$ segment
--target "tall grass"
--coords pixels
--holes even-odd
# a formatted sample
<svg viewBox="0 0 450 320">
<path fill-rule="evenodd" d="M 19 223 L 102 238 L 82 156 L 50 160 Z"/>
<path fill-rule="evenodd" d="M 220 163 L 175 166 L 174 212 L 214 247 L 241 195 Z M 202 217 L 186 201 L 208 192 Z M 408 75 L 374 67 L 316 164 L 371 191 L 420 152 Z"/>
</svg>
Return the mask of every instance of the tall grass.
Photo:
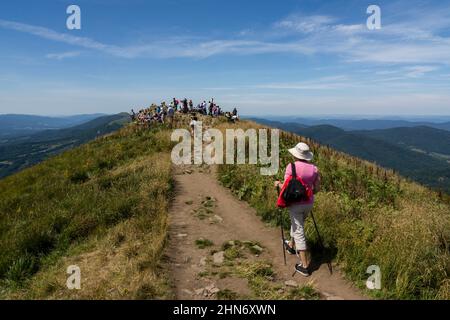
<svg viewBox="0 0 450 320">
<path fill-rule="evenodd" d="M 33 276 L 41 270 L 48 268 L 54 264 L 72 248 L 92 238 L 102 239 L 111 228 L 131 219 L 137 219 L 133 229 L 140 225 L 146 228 L 145 234 L 151 234 L 149 241 L 155 241 L 154 252 L 155 259 L 160 254 L 166 234 L 165 218 L 167 213 L 167 205 L 171 191 L 170 164 L 169 151 L 171 147 L 170 132 L 162 129 L 140 130 L 133 126 L 129 126 L 114 134 L 99 139 L 51 159 L 0 181 L 0 285 L 4 292 L 26 289 Z"/>
<path fill-rule="evenodd" d="M 342 266 L 347 276 L 363 288 L 368 275 L 366 271 L 371 264 L 380 266 L 382 274 L 382 290 L 371 292 L 374 296 L 384 298 L 415 299 L 450 299 L 450 206 L 442 201 L 436 193 L 400 177 L 391 171 L 380 168 L 375 165 L 333 150 L 308 139 L 291 134 L 283 133 L 280 140 L 281 164 L 277 178 L 283 181 L 284 169 L 292 159 L 286 150 L 301 141 L 309 143 L 315 155 L 315 162 L 322 174 L 323 191 L 317 195 L 314 212 L 325 242 Z M 249 165 L 222 165 L 219 169 L 219 180 L 240 198 L 256 208 L 259 215 L 266 221 L 278 224 L 279 211 L 275 206 L 277 196 L 273 186 L 274 177 L 260 176 L 258 167 Z M 306 229 L 312 248 L 317 247 L 316 234 L 309 220 Z M 240 126 L 244 129 L 262 127 L 252 122 L 242 122 Z M 283 225 L 289 227 L 288 215 L 284 214 Z"/>
</svg>

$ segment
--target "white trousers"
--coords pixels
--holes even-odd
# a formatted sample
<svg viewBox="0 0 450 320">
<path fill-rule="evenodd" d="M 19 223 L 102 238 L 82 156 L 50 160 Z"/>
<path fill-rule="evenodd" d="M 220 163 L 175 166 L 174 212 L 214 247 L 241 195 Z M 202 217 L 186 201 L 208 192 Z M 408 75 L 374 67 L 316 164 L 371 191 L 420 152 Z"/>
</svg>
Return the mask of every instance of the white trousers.
<svg viewBox="0 0 450 320">
<path fill-rule="evenodd" d="M 290 215 L 291 221 L 291 228 L 290 233 L 291 237 L 295 242 L 296 250 L 300 250 L 302 251 L 307 250 L 306 239 L 304 229 L 304 223 L 306 218 L 313 208 L 313 204 L 309 204 L 305 205 L 301 204 L 296 204 L 288 207 Z"/>
</svg>

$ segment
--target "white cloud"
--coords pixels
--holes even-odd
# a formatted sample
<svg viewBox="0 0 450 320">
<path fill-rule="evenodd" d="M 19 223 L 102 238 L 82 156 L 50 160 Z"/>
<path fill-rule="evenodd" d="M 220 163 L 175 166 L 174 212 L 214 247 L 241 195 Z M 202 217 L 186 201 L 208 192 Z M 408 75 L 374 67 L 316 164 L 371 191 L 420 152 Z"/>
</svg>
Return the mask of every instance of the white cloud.
<svg viewBox="0 0 450 320">
<path fill-rule="evenodd" d="M 350 87 L 354 87 L 358 85 L 356 82 L 349 81 L 348 77 L 344 75 L 339 75 L 335 76 L 323 77 L 316 79 L 307 81 L 297 82 L 292 82 L 272 83 L 255 85 L 254 88 L 266 89 L 293 90 L 330 90 L 346 88 Z"/>
<path fill-rule="evenodd" d="M 172 58 L 177 57 L 200 58 L 204 58 L 215 55 L 227 53 L 234 54 L 287 53 L 285 52 L 309 54 L 314 51 L 298 42 L 286 43 L 266 42 L 250 40 L 217 40 L 198 42 L 177 38 L 142 45 L 132 46 L 120 46 L 105 44 L 89 38 L 73 36 L 68 34 L 57 32 L 47 28 L 9 21 L 0 19 L 0 27 L 30 34 L 46 39 L 65 43 L 71 45 L 103 52 L 115 56 L 125 58 L 151 57 L 156 58 Z M 177 50 L 172 49 L 176 46 Z"/>
<path fill-rule="evenodd" d="M 304 33 L 311 33 L 325 30 L 329 28 L 330 24 L 334 22 L 336 19 L 330 16 L 320 15 L 305 16 L 297 15 L 293 15 L 283 20 L 275 23 L 275 28 L 281 28 L 297 32 Z"/>
<path fill-rule="evenodd" d="M 240 54 L 245 55 L 252 54 L 275 53 L 290 53 L 313 54 L 314 50 L 297 42 L 283 43 L 258 41 L 252 40 L 229 40 L 193 41 L 184 39 L 176 38 L 149 44 L 122 47 L 114 45 L 105 44 L 89 38 L 83 37 L 78 37 L 63 33 L 59 33 L 47 28 L 9 21 L 0 19 L 0 27 L 14 30 L 34 35 L 43 38 L 76 46 L 103 52 L 115 56 L 125 58 L 137 58 L 141 57 L 162 58 L 174 58 L 178 57 L 195 58 L 206 58 L 215 55 L 228 53 L 229 54 Z M 177 46 L 177 50 L 172 49 Z"/>
<path fill-rule="evenodd" d="M 431 10 L 426 12 L 421 11 L 413 12 L 408 12 L 397 17 L 395 21 L 384 20 L 381 30 L 368 30 L 365 24 L 345 24 L 339 23 L 337 18 L 329 16 L 290 16 L 274 24 L 275 29 L 281 29 L 290 31 L 293 37 L 298 36 L 298 40 L 313 51 L 333 55 L 338 55 L 348 62 L 365 62 L 381 64 L 414 64 L 421 63 L 450 64 L 450 37 L 439 35 L 439 31 L 446 30 L 450 27 L 450 17 L 449 10 L 438 11 Z"/>
<path fill-rule="evenodd" d="M 418 65 L 416 66 L 412 66 L 404 68 L 407 70 L 407 76 L 413 78 L 417 78 L 422 76 L 426 74 L 427 73 L 432 72 L 438 69 L 437 67 L 433 66 L 429 66 L 423 65 L 425 66 Z"/>
<path fill-rule="evenodd" d="M 326 54 L 340 58 L 345 62 L 366 62 L 380 64 L 450 64 L 450 38 L 434 34 L 446 26 L 450 26 L 450 22 L 429 13 L 435 18 L 431 21 L 423 18 L 415 20 L 414 16 L 410 17 L 413 22 L 398 22 L 390 24 L 386 21 L 381 30 L 370 31 L 362 24 L 345 24 L 339 23 L 337 18 L 326 15 L 315 15 L 309 16 L 293 15 L 273 24 L 271 29 L 264 30 L 250 34 L 248 30 L 244 30 L 236 39 L 217 39 L 207 40 L 199 38 L 187 39 L 179 36 L 155 42 L 137 45 L 123 46 L 106 44 L 89 38 L 74 36 L 70 34 L 57 32 L 47 28 L 10 21 L 0 19 L 0 27 L 30 34 L 46 39 L 101 52 L 114 56 L 124 58 L 186 58 L 203 59 L 211 56 L 228 54 L 239 55 L 249 55 L 275 53 L 287 53 L 303 55 Z M 50 58 L 63 59 L 71 56 L 51 54 Z M 289 32 L 288 38 L 281 32 L 274 32 L 282 30 Z M 270 41 L 262 40 L 268 37 L 272 37 Z M 420 76 L 420 71 L 415 73 Z"/>
<path fill-rule="evenodd" d="M 88 38 L 74 36 L 57 32 L 47 28 L 10 21 L 0 19 L 0 27 L 14 30 L 30 34 L 41 37 L 47 39 L 65 43 L 84 47 L 92 49 L 103 50 L 114 47 L 105 45 L 101 43 L 95 41 Z"/>
<path fill-rule="evenodd" d="M 353 47 L 349 54 L 348 61 L 365 62 L 369 62 L 382 64 L 389 63 L 401 64 L 422 63 L 450 64 L 450 44 L 428 43 L 393 43 L 378 41 L 367 41 L 358 46 Z"/>
<path fill-rule="evenodd" d="M 46 57 L 46 58 L 50 59 L 63 60 L 68 58 L 72 58 L 80 56 L 81 52 L 77 51 L 68 51 L 70 52 L 56 53 L 47 54 Z"/>
</svg>

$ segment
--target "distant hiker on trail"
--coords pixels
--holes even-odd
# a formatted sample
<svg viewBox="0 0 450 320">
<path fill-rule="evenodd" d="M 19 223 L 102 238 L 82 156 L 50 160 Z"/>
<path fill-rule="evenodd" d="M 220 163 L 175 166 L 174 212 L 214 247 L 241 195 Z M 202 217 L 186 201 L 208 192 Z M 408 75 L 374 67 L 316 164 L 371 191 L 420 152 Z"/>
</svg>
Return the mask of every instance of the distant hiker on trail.
<svg viewBox="0 0 450 320">
<path fill-rule="evenodd" d="M 161 114 L 161 123 L 164 124 L 166 120 L 167 116 L 167 110 L 164 109 L 164 107 L 160 108 L 162 109 L 160 116 Z"/>
<path fill-rule="evenodd" d="M 201 105 L 201 112 L 203 115 L 207 115 L 207 105 L 206 101 L 203 101 Z"/>
<path fill-rule="evenodd" d="M 286 250 L 291 254 L 299 254 L 301 263 L 295 265 L 295 271 L 305 276 L 309 276 L 310 272 L 309 268 L 310 264 L 306 242 L 304 227 L 304 223 L 306 218 L 313 208 L 314 200 L 314 194 L 320 191 L 320 175 L 317 167 L 310 163 L 313 158 L 313 154 L 307 144 L 303 143 L 299 143 L 293 148 L 288 150 L 295 159 L 294 163 L 290 163 L 286 168 L 285 172 L 284 183 L 279 196 L 277 204 L 280 207 L 288 207 L 291 220 L 290 241 L 286 240 L 284 244 Z M 281 185 L 280 181 L 276 181 L 274 186 L 278 187 Z"/>
<path fill-rule="evenodd" d="M 170 126 L 171 127 L 172 127 L 174 118 L 175 111 L 172 104 L 168 107 L 167 112 L 167 116 L 168 122 Z"/>
<path fill-rule="evenodd" d="M 196 127 L 198 119 L 196 116 L 193 116 L 190 123 L 191 135 L 194 136 L 195 127 Z"/>
<path fill-rule="evenodd" d="M 212 101 L 210 101 L 209 104 L 208 115 L 212 116 L 214 106 L 214 102 Z"/>
<path fill-rule="evenodd" d="M 186 114 L 187 113 L 189 112 L 188 104 L 188 100 L 186 98 L 182 100 L 182 112 Z"/>
</svg>

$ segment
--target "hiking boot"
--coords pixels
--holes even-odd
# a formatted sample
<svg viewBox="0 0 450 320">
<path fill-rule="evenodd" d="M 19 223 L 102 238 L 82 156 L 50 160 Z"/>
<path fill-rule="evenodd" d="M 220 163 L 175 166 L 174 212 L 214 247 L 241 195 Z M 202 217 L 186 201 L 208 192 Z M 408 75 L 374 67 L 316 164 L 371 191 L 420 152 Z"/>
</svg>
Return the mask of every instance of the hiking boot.
<svg viewBox="0 0 450 320">
<path fill-rule="evenodd" d="M 295 255 L 296 254 L 296 250 L 292 248 L 289 244 L 289 241 L 287 240 L 285 240 L 284 243 L 285 248 L 288 253 L 292 255 Z"/>
<path fill-rule="evenodd" d="M 306 277 L 310 276 L 310 272 L 309 272 L 308 268 L 303 267 L 301 264 L 296 264 L 295 267 L 296 272 L 297 272 Z"/>
</svg>

